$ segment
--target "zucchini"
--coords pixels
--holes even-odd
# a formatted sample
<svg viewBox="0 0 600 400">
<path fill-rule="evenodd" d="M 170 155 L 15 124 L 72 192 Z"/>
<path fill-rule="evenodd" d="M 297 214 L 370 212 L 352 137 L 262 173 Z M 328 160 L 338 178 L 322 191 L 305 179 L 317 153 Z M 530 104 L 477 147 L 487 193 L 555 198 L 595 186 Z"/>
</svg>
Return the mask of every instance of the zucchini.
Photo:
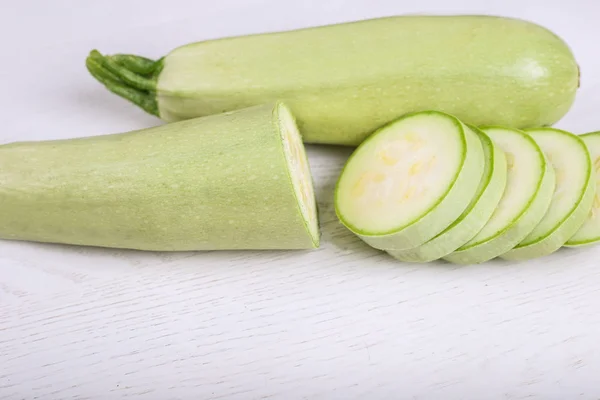
<svg viewBox="0 0 600 400">
<path fill-rule="evenodd" d="M 12 143 L 0 147 L 0 238 L 7 239 L 158 251 L 216 250 L 229 249 L 312 249 L 319 245 L 318 221 L 310 171 L 303 144 L 292 115 L 284 104 L 276 103 L 124 133 L 75 139 Z"/>
<path fill-rule="evenodd" d="M 473 238 L 483 227 L 490 218 L 497 206 L 505 190 L 507 171 L 506 159 L 502 150 L 481 130 L 472 126 L 468 127 L 477 133 L 482 144 L 485 157 L 485 165 L 482 178 L 476 193 L 468 207 L 459 218 L 441 233 L 431 240 L 420 246 L 402 251 L 389 251 L 387 252 L 399 261 L 424 263 L 438 259 L 452 252 Z"/>
<path fill-rule="evenodd" d="M 85 63 L 91 74 L 110 90 L 168 122 L 208 115 L 278 100 L 287 102 L 296 116 L 305 142 L 356 146 L 378 128 L 402 115 L 432 109 L 452 114 L 465 122 L 476 125 L 498 125 L 521 128 L 551 125 L 563 117 L 572 105 L 579 85 L 579 69 L 570 48 L 563 40 L 545 28 L 530 22 L 511 18 L 470 15 L 435 16 L 412 15 L 371 19 L 289 31 L 258 34 L 197 42 L 178 47 L 157 61 L 129 54 L 104 56 L 94 49 Z"/>
<path fill-rule="evenodd" d="M 496 127 L 481 128 L 504 152 L 507 159 L 507 181 L 506 188 L 497 208 L 483 228 L 475 237 L 452 253 L 444 257 L 445 260 L 458 264 L 475 264 L 490 260 L 499 256 L 510 250 L 527 237 L 541 221 L 549 208 L 555 186 L 555 172 L 540 148 L 530 136 L 520 130 Z"/>
<path fill-rule="evenodd" d="M 596 189 L 591 209 L 584 223 L 576 233 L 566 242 L 565 246 L 570 247 L 582 247 L 600 242 L 600 132 L 592 132 L 579 136 L 584 142 L 590 154 L 593 164 L 593 178 Z"/>
<path fill-rule="evenodd" d="M 577 136 L 565 131 L 552 128 L 543 128 L 526 131 L 538 144 L 552 165 L 556 175 L 556 185 L 548 211 L 541 221 L 530 234 L 513 249 L 500 257 L 509 260 L 523 260 L 541 257 L 551 254 L 560 248 L 581 228 L 591 210 L 595 194 L 595 181 L 590 154 L 584 141 Z"/>
<path fill-rule="evenodd" d="M 356 148 L 346 163 L 338 180 L 335 192 L 335 211 L 341 223 L 372 247 L 383 250 L 403 250 L 419 246 L 435 237 L 457 219 L 467 207 L 478 189 L 483 173 L 485 161 L 481 142 L 474 132 L 453 116 L 437 111 L 425 111 L 405 116 L 381 128 Z"/>
</svg>

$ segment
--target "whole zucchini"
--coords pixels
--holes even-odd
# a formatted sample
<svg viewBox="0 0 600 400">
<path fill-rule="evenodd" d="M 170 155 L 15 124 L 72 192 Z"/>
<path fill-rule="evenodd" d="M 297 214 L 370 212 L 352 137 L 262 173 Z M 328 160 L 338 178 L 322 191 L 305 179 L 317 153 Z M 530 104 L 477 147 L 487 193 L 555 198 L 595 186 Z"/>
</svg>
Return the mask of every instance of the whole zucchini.
<svg viewBox="0 0 600 400">
<path fill-rule="evenodd" d="M 319 246 L 317 214 L 310 173 L 303 145 L 292 116 L 286 106 L 280 103 L 257 106 L 224 114 L 194 119 L 126 133 L 73 139 L 14 143 L 0 146 L 0 238 L 8 239 L 159 251 L 242 249 L 310 249 Z"/>
<path fill-rule="evenodd" d="M 396 16 L 274 33 L 259 34 L 193 43 L 177 48 L 158 61 L 127 54 L 104 56 L 93 50 L 86 61 L 89 71 L 110 90 L 168 122 L 218 113 L 277 100 L 287 101 L 296 117 L 305 142 L 356 145 L 377 128 L 406 113 L 433 108 L 451 114 L 472 125 L 499 125 L 517 128 L 536 127 L 554 124 L 571 108 L 579 83 L 579 69 L 572 53 L 563 40 L 541 26 L 522 20 L 493 16 L 457 15 L 453 16 Z"/>
</svg>

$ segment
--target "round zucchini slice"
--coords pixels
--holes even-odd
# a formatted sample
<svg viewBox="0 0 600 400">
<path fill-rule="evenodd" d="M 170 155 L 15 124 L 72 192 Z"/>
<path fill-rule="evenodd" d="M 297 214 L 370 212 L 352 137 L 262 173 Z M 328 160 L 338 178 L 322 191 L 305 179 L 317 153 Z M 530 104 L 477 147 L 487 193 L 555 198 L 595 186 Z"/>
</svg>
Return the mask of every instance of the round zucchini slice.
<svg viewBox="0 0 600 400">
<path fill-rule="evenodd" d="M 565 244 L 583 225 L 592 208 L 595 194 L 595 181 L 590 154 L 584 141 L 574 134 L 553 128 L 525 130 L 538 144 L 552 165 L 556 175 L 556 184 L 549 209 L 541 221 L 529 235 L 514 248 L 500 257 L 509 260 L 523 260 L 541 257 L 553 253 Z"/>
<path fill-rule="evenodd" d="M 474 264 L 484 262 L 502 255 L 514 247 L 529 235 L 539 223 L 549 208 L 555 185 L 555 175 L 554 170 L 537 144 L 532 137 L 520 130 L 496 127 L 481 128 L 504 152 L 507 160 L 507 181 L 506 188 L 497 208 L 481 231 L 471 240 L 443 259 L 458 264 Z"/>
<path fill-rule="evenodd" d="M 389 254 L 400 261 L 425 263 L 444 257 L 472 239 L 484 226 L 495 210 L 504 192 L 507 179 L 507 167 L 504 152 L 481 130 L 472 126 L 468 127 L 477 133 L 482 144 L 485 157 L 485 164 L 482 178 L 477 191 L 470 204 L 460 217 L 441 233 L 434 238 L 422 245 L 414 248 L 402 251 L 388 251 Z"/>
<path fill-rule="evenodd" d="M 436 111 L 425 111 L 407 115 L 381 128 L 374 133 L 355 150 L 345 165 L 336 185 L 335 198 L 336 213 L 341 223 L 372 247 L 383 250 L 403 250 L 419 246 L 435 237 L 459 217 L 468 206 L 476 192 L 482 177 L 485 163 L 482 144 L 476 134 L 456 118 L 448 114 Z"/>
<path fill-rule="evenodd" d="M 600 242 L 600 131 L 592 132 L 579 136 L 584 142 L 590 153 L 592 162 L 594 185 L 595 183 L 595 194 L 591 209 L 587 216 L 586 220 L 577 232 L 566 242 L 565 246 L 570 247 L 581 247 L 586 246 Z"/>
</svg>

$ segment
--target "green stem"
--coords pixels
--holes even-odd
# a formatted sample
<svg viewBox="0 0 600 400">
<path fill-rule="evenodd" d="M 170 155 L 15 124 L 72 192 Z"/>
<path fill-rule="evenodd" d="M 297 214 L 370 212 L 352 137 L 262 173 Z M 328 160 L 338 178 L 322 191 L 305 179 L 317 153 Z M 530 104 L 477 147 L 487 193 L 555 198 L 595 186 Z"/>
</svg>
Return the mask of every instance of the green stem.
<svg viewBox="0 0 600 400">
<path fill-rule="evenodd" d="M 140 75 L 145 75 L 145 77 L 155 82 L 163 68 L 163 61 L 164 57 L 156 61 L 141 56 L 126 54 L 116 54 L 108 57 L 118 65 L 126 68 L 127 69 Z"/>
<path fill-rule="evenodd" d="M 154 61 L 138 56 L 124 55 L 104 56 L 97 51 L 92 50 L 86 60 L 86 66 L 89 72 L 110 91 L 124 98 L 137 105 L 152 115 L 159 116 L 158 105 L 156 99 L 156 85 L 158 74 L 162 68 L 162 60 Z"/>
<path fill-rule="evenodd" d="M 156 87 L 156 82 L 148 78 L 131 71 L 125 67 L 118 64 L 109 57 L 105 57 L 95 50 L 93 50 L 88 57 L 94 60 L 103 67 L 112 73 L 116 75 L 123 81 L 131 86 L 141 90 L 151 91 L 155 91 Z"/>
<path fill-rule="evenodd" d="M 153 72 L 156 67 L 156 61 L 141 56 L 126 54 L 116 54 L 109 57 L 112 60 L 118 65 L 122 66 L 126 68 L 135 73 L 142 75 L 149 75 Z"/>
</svg>

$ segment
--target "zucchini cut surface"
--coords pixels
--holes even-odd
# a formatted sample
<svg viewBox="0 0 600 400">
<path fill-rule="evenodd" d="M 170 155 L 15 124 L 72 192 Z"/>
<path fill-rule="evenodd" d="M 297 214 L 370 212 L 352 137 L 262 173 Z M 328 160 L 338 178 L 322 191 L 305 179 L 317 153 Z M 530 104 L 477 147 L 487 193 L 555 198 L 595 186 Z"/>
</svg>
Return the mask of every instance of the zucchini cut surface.
<svg viewBox="0 0 600 400">
<path fill-rule="evenodd" d="M 514 248 L 500 257 L 510 260 L 521 260 L 542 257 L 552 253 L 564 245 L 581 227 L 592 209 L 595 193 L 595 177 L 593 173 L 590 155 L 584 141 L 577 136 L 561 130 L 550 128 L 543 128 L 526 131 L 538 144 L 552 165 L 556 175 L 556 184 L 548 211 L 540 222 L 527 237 Z"/>
<path fill-rule="evenodd" d="M 355 150 L 347 162 L 337 183 L 335 198 L 336 213 L 343 224 L 371 246 L 384 250 L 402 250 L 418 246 L 433 238 L 455 221 L 468 206 L 479 187 L 485 163 L 482 144 L 477 135 L 457 119 L 447 114 L 435 111 L 428 111 L 407 115 L 377 131 Z"/>
<path fill-rule="evenodd" d="M 600 132 L 591 132 L 580 136 L 586 145 L 590 154 L 592 162 L 593 172 L 596 187 L 596 191 L 591 209 L 583 225 L 567 242 L 564 246 L 573 247 L 586 246 L 600 242 Z"/>
<path fill-rule="evenodd" d="M 460 264 L 474 264 L 487 261 L 507 252 L 529 235 L 541 220 L 547 211 L 549 207 L 555 185 L 555 172 L 540 148 L 532 138 L 524 132 L 514 129 L 493 127 L 481 129 L 504 151 L 507 161 L 507 183 L 506 188 L 497 208 L 481 231 L 471 240 L 444 258 L 448 261 Z"/>
<path fill-rule="evenodd" d="M 493 213 L 505 190 L 507 172 L 506 159 L 503 151 L 482 131 L 470 125 L 470 129 L 477 133 L 482 144 L 485 157 L 485 165 L 482 179 L 475 195 L 470 204 L 460 217 L 441 233 L 431 240 L 420 246 L 402 251 L 389 251 L 390 255 L 401 261 L 410 262 L 429 262 L 440 258 L 450 253 L 470 240 L 482 229 Z"/>
</svg>

